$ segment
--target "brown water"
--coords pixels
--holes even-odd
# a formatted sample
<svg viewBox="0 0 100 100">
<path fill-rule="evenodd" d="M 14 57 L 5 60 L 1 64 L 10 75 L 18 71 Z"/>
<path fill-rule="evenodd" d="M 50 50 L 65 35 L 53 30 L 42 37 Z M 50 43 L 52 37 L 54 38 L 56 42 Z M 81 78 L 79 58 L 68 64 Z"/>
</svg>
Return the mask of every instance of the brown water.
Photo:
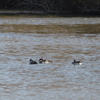
<svg viewBox="0 0 100 100">
<path fill-rule="evenodd" d="M 17 16 L 10 17 L 5 16 L 1 16 L 0 19 L 0 100 L 100 100 L 100 18 L 88 18 L 74 17 L 70 18 L 56 17 L 44 17 L 46 18 L 41 17 Z M 40 57 L 54 61 L 50 64 L 45 64 L 29 65 L 29 58 L 33 59 L 37 61 Z M 78 59 L 82 61 L 84 65 L 72 65 L 73 59 Z"/>
</svg>

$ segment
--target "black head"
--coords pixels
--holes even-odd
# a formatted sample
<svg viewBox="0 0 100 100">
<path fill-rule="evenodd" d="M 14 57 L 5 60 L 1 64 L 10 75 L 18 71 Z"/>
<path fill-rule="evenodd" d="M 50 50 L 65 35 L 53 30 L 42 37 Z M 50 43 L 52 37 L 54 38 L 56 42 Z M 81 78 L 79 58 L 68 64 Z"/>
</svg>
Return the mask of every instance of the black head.
<svg viewBox="0 0 100 100">
<path fill-rule="evenodd" d="M 33 61 L 31 58 L 29 61 Z"/>
<path fill-rule="evenodd" d="M 42 61 L 44 59 L 42 58 L 38 59 Z"/>
<path fill-rule="evenodd" d="M 74 63 L 76 61 L 74 58 Z"/>
</svg>

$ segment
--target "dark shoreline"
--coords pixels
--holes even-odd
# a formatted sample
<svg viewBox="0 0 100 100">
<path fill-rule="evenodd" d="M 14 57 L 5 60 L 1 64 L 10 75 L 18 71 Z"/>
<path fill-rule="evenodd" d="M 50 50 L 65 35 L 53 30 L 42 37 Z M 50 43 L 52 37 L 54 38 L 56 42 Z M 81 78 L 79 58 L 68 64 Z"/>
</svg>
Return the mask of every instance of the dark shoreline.
<svg viewBox="0 0 100 100">
<path fill-rule="evenodd" d="M 3 15 L 9 15 L 7 16 L 14 15 L 12 16 L 16 15 L 20 16 L 18 15 L 27 15 L 32 16 L 30 15 L 35 16 L 33 15 L 42 16 L 53 16 L 57 17 L 55 16 L 62 17 L 100 17 L 100 14 L 98 13 L 90 13 L 86 14 L 82 13 L 84 14 L 76 13 L 71 14 L 73 13 L 66 13 L 68 14 L 63 13 L 59 14 L 51 13 L 46 13 L 42 11 L 27 11 L 13 10 L 0 10 L 0 16 Z"/>
</svg>

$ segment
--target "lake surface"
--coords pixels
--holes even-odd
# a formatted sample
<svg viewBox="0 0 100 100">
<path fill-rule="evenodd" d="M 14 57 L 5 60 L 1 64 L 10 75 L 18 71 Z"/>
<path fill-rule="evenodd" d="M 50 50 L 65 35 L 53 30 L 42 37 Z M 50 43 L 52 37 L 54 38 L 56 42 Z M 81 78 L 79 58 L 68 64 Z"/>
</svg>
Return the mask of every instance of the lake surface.
<svg viewBox="0 0 100 100">
<path fill-rule="evenodd" d="M 100 18 L 73 17 L 54 17 L 50 16 L 46 17 L 34 16 L 0 16 L 0 100 L 100 100 Z M 29 59 L 32 59 L 38 62 L 40 58 L 48 59 L 54 62 L 49 64 L 45 64 L 29 65 Z M 84 65 L 71 65 L 74 59 L 82 61 Z"/>
</svg>

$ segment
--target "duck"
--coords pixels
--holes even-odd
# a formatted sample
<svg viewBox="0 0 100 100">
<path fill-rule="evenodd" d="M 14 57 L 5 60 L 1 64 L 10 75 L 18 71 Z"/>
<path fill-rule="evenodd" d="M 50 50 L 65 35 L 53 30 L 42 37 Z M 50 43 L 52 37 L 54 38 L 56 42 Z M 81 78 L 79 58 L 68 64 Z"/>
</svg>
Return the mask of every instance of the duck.
<svg viewBox="0 0 100 100">
<path fill-rule="evenodd" d="M 44 58 L 40 58 L 39 61 L 40 64 L 44 63 L 47 64 L 51 63 L 53 61 L 42 59 Z"/>
<path fill-rule="evenodd" d="M 39 64 L 37 62 L 32 60 L 31 58 L 29 61 L 29 64 Z"/>
<path fill-rule="evenodd" d="M 80 61 L 78 61 L 74 59 L 74 62 L 73 60 L 72 64 L 77 65 L 82 65 L 82 62 Z"/>
</svg>

